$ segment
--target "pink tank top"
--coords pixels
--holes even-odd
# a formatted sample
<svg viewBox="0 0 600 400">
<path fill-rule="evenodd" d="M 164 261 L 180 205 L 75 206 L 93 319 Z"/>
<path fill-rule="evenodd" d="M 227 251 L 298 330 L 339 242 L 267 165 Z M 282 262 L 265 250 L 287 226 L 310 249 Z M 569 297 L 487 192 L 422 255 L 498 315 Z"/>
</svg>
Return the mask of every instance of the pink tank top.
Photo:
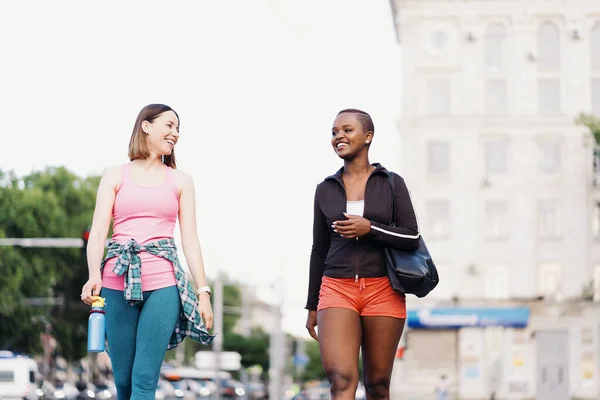
<svg viewBox="0 0 600 400">
<path fill-rule="evenodd" d="M 160 239 L 167 238 L 173 238 L 175 226 L 179 210 L 179 197 L 176 182 L 171 168 L 165 165 L 165 180 L 161 185 L 149 187 L 136 185 L 131 178 L 131 162 L 122 166 L 122 180 L 116 195 L 113 210 L 113 241 L 124 244 L 132 237 L 140 245 Z M 141 262 L 142 291 L 154 290 L 176 285 L 173 264 L 169 261 L 143 251 L 139 254 Z M 103 287 L 116 290 L 124 290 L 124 276 L 118 276 L 113 271 L 117 258 L 108 260 L 103 270 Z"/>
</svg>

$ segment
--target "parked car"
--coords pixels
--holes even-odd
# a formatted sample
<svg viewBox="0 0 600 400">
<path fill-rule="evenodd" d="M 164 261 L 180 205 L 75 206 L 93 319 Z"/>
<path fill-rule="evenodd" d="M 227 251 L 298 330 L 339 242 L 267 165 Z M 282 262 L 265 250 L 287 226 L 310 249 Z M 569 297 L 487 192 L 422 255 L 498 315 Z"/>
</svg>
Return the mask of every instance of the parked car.
<svg viewBox="0 0 600 400">
<path fill-rule="evenodd" d="M 30 400 L 37 400 L 39 391 L 36 393 L 40 379 L 39 370 L 36 361 L 27 356 L 17 355 L 9 351 L 0 351 L 0 392 L 3 398 L 14 398 Z"/>
<path fill-rule="evenodd" d="M 67 382 L 59 381 L 55 381 L 54 384 L 55 391 L 54 392 L 54 398 L 58 400 L 75 400 L 79 393 L 79 391 L 74 384 Z"/>
</svg>

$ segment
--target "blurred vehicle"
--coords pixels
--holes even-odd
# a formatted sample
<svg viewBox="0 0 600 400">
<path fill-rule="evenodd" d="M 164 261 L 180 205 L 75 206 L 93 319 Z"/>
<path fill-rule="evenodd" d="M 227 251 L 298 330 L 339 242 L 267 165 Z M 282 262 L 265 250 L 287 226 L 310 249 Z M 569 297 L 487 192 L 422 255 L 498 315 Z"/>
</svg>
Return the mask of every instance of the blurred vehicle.
<svg viewBox="0 0 600 400">
<path fill-rule="evenodd" d="M 217 390 L 217 386 L 213 381 L 209 372 L 207 375 L 206 371 L 201 371 L 195 368 L 183 367 L 172 368 L 161 371 L 161 374 L 164 379 L 168 381 L 177 389 L 190 391 L 196 394 L 196 399 L 202 399 L 211 400 L 216 398 Z M 221 375 L 222 379 L 230 379 L 230 374 L 223 372 Z M 236 388 L 234 385 L 233 391 L 234 393 Z"/>
<path fill-rule="evenodd" d="M 221 379 L 220 383 L 221 389 L 220 393 L 222 398 L 227 399 L 239 400 L 244 399 L 246 395 L 246 391 L 244 386 L 241 382 L 231 379 Z"/>
<path fill-rule="evenodd" d="M 155 400 L 164 400 L 195 399 L 195 395 L 190 391 L 187 396 L 182 389 L 178 386 L 177 390 L 172 383 L 168 381 L 163 379 L 159 379 L 156 390 L 155 395 Z"/>
<path fill-rule="evenodd" d="M 77 398 L 79 391 L 74 384 L 67 382 L 59 381 L 55 381 L 53 384 L 55 389 L 54 394 L 54 398 L 58 400 L 73 400 Z"/>
<path fill-rule="evenodd" d="M 330 388 L 330 383 L 326 380 L 317 382 L 313 382 L 306 384 L 304 388 L 300 393 L 293 397 L 293 400 L 327 400 L 331 399 Z M 359 381 L 355 396 L 355 400 L 366 400 L 366 390 L 363 383 Z"/>
<path fill-rule="evenodd" d="M 38 400 L 54 400 L 54 396 L 55 388 L 50 382 L 43 380 L 38 383 L 38 387 L 35 392 Z"/>
<path fill-rule="evenodd" d="M 95 399 L 96 395 L 96 388 L 94 384 L 82 382 L 78 382 L 77 385 L 79 392 L 76 398 L 78 400 L 80 400 Z"/>
<path fill-rule="evenodd" d="M 179 380 L 170 382 L 175 389 L 175 393 L 177 396 L 177 398 L 188 399 L 213 399 L 214 395 L 209 389 L 205 388 L 200 384 L 190 379 L 183 379 Z"/>
<path fill-rule="evenodd" d="M 308 400 L 328 400 L 331 398 L 330 391 L 330 386 L 327 380 L 322 381 L 308 382 L 305 384 L 304 395 Z"/>
<path fill-rule="evenodd" d="M 37 364 L 34 360 L 26 356 L 16 355 L 9 351 L 0 351 L 0 392 L 3 398 L 12 398 L 32 400 L 39 399 L 36 390 L 39 389 L 37 382 L 39 381 L 39 372 Z"/>
<path fill-rule="evenodd" d="M 268 396 L 265 384 L 261 382 L 249 382 L 247 386 L 247 393 L 248 399 L 253 400 L 265 400 Z"/>
<path fill-rule="evenodd" d="M 95 395 L 95 399 L 103 400 L 112 399 L 117 397 L 116 388 L 113 382 L 107 381 L 102 383 L 98 383 L 95 387 L 94 391 Z"/>
</svg>

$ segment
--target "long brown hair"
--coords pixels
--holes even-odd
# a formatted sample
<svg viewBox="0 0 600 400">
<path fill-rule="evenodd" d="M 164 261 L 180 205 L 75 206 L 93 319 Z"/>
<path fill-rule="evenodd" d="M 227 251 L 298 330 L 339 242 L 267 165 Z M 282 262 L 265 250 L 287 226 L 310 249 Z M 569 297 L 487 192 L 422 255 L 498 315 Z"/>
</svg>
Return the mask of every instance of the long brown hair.
<svg viewBox="0 0 600 400">
<path fill-rule="evenodd" d="M 176 111 L 164 104 L 149 104 L 140 111 L 135 122 L 128 148 L 128 156 L 131 161 L 138 159 L 145 159 L 149 157 L 150 153 L 147 146 L 147 137 L 142 128 L 143 121 L 147 121 L 151 123 L 164 112 L 171 111 L 176 114 L 179 124 L 179 117 Z M 173 149 L 170 155 L 164 156 L 164 164 L 174 169 L 176 168 L 176 159 L 174 149 Z"/>
</svg>

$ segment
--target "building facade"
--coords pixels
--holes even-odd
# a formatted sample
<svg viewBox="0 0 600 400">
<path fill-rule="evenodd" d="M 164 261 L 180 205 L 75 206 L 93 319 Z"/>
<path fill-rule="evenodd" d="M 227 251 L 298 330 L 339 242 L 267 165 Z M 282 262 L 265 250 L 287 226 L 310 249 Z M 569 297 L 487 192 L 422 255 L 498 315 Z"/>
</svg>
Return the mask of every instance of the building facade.
<svg viewBox="0 0 600 400">
<path fill-rule="evenodd" d="M 432 377 L 447 373 L 459 398 L 489 398 L 494 391 L 501 398 L 554 398 L 544 392 L 551 385 L 553 396 L 562 396 L 561 389 L 578 398 L 599 398 L 600 319 L 595 317 L 597 303 L 581 301 L 600 293 L 600 186 L 594 170 L 594 145 L 587 128 L 574 123 L 579 113 L 600 114 L 600 0 L 393 0 L 395 27 L 402 51 L 403 105 L 399 126 L 402 142 L 402 171 L 410 189 L 423 233 L 441 274 L 441 284 L 427 299 L 408 301 L 413 313 L 413 328 L 408 332 L 402 379 L 430 386 Z M 430 330 L 419 322 L 419 315 L 446 320 Z M 428 346 L 442 347 L 427 365 L 422 354 Z M 524 321 L 504 320 L 497 315 L 519 315 L 524 306 L 528 311 Z M 565 351 L 545 361 L 546 347 Z M 458 323 L 461 311 L 471 316 L 471 325 Z"/>
</svg>

